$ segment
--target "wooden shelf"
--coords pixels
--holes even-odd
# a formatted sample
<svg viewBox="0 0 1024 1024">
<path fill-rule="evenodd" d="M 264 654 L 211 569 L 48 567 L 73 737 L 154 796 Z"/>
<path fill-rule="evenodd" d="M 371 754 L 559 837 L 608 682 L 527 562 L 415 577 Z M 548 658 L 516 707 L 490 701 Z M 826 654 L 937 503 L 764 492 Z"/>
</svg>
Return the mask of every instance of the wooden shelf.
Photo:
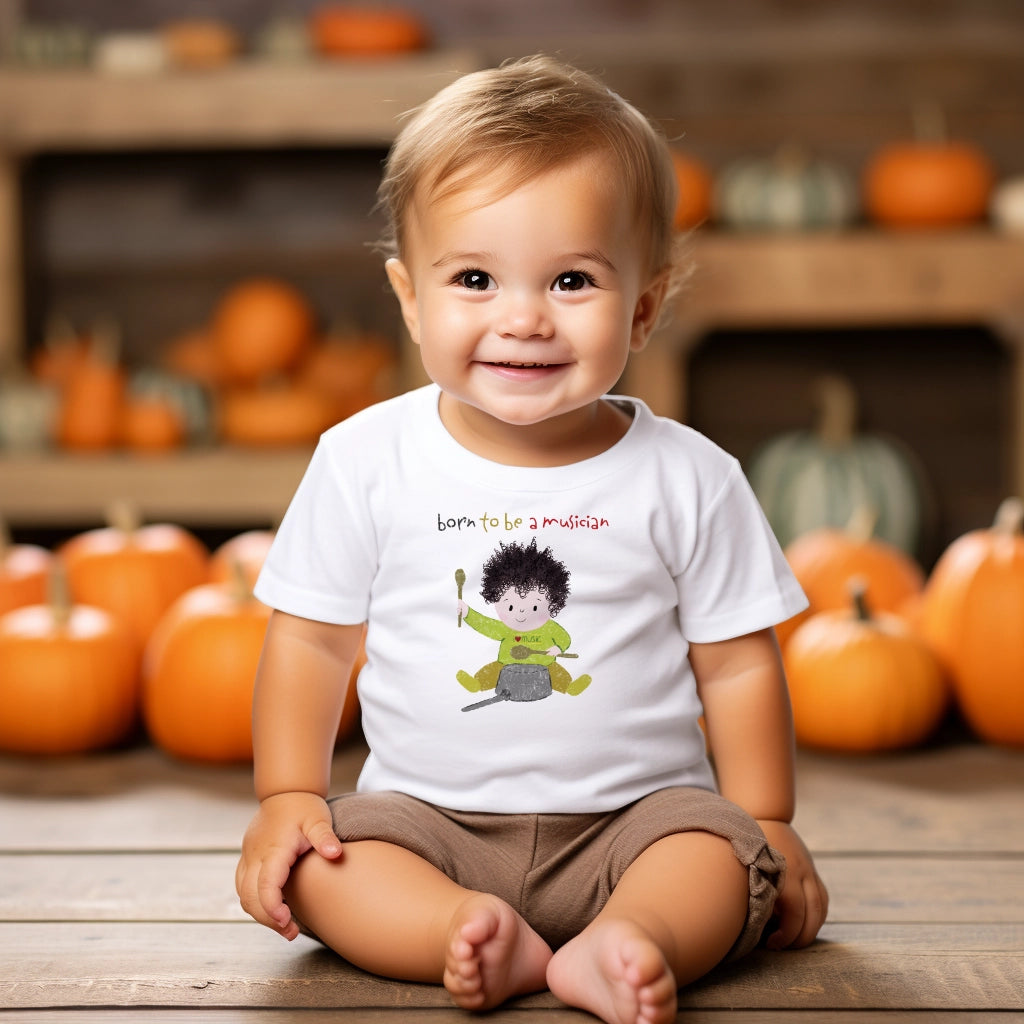
<svg viewBox="0 0 1024 1024">
<path fill-rule="evenodd" d="M 202 147 L 231 148 L 300 145 L 386 145 L 394 138 L 400 114 L 425 101 L 448 81 L 479 66 L 479 58 L 469 51 L 442 51 L 371 61 L 323 61 L 300 65 L 245 61 L 211 72 L 172 71 L 134 76 L 106 74 L 90 70 L 0 70 L 0 152 L 29 153 L 47 150 L 91 150 Z"/>
<path fill-rule="evenodd" d="M 280 520 L 308 463 L 312 449 L 256 450 L 219 448 L 148 457 L 123 454 L 74 455 L 53 453 L 10 456 L 0 459 L 0 516 L 14 526 L 101 524 L 112 500 L 124 498 L 136 505 L 145 519 L 207 526 L 249 524 L 274 525 Z"/>
</svg>

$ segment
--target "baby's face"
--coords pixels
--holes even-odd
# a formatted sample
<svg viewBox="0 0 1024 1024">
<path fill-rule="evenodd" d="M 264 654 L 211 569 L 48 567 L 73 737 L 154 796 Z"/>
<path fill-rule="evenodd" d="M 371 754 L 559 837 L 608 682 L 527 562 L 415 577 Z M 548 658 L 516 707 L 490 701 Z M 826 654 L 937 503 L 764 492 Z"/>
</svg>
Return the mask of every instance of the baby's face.
<svg viewBox="0 0 1024 1024">
<path fill-rule="evenodd" d="M 531 590 L 525 595 L 519 594 L 515 588 L 511 587 L 501 597 L 494 607 L 498 618 L 511 628 L 525 632 L 538 628 L 550 619 L 549 602 L 545 595 L 540 590 Z"/>
<path fill-rule="evenodd" d="M 432 201 L 419 196 L 410 209 L 404 261 L 389 261 L 388 270 L 427 373 L 443 389 L 442 414 L 457 407 L 463 423 L 475 423 L 479 430 L 528 427 L 560 420 L 583 429 L 591 422 L 596 404 L 618 381 L 630 351 L 643 346 L 660 302 L 660 286 L 650 280 L 632 209 L 606 155 L 593 154 L 547 172 L 502 196 L 496 170 L 468 180 L 462 190 Z"/>
</svg>

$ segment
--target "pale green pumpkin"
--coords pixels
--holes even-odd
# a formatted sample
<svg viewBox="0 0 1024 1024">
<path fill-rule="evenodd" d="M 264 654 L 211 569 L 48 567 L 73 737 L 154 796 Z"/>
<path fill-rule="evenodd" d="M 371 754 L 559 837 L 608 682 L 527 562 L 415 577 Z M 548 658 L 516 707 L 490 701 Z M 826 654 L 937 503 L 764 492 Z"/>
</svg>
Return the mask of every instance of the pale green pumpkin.
<svg viewBox="0 0 1024 1024">
<path fill-rule="evenodd" d="M 822 413 L 815 429 L 789 432 L 769 440 L 755 453 L 748 466 L 748 478 L 779 541 L 784 546 L 802 534 L 822 526 L 845 527 L 857 511 L 868 507 L 876 515 L 874 535 L 913 555 L 919 549 L 924 511 L 924 491 L 920 472 L 909 453 L 894 442 L 878 436 L 855 433 L 857 397 L 848 382 L 838 377 L 825 377 L 816 383 Z"/>
</svg>

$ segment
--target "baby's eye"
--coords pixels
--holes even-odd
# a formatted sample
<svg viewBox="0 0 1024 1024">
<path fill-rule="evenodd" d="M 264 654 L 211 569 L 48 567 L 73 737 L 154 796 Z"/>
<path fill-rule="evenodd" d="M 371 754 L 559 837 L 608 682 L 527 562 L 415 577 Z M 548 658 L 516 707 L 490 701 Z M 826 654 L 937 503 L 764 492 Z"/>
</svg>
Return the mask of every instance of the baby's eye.
<svg viewBox="0 0 1024 1024">
<path fill-rule="evenodd" d="M 472 290 L 485 291 L 494 287 L 492 279 L 488 273 L 479 270 L 472 269 L 461 271 L 456 278 L 456 283 L 465 288 Z"/>
<path fill-rule="evenodd" d="M 553 283 L 552 288 L 555 291 L 578 291 L 594 283 L 593 279 L 587 273 L 580 271 L 568 271 L 559 275 Z"/>
</svg>

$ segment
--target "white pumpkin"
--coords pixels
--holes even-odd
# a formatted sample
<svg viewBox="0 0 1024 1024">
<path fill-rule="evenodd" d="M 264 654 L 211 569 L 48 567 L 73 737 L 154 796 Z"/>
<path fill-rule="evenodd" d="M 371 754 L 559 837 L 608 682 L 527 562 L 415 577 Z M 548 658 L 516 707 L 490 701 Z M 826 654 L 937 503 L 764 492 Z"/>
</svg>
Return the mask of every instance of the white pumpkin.
<svg viewBox="0 0 1024 1024">
<path fill-rule="evenodd" d="M 51 443 L 59 400 L 56 388 L 35 380 L 25 372 L 14 372 L 0 379 L 0 447 L 9 451 L 24 451 L 44 448 Z"/>
<path fill-rule="evenodd" d="M 1024 233 L 1024 176 L 1007 179 L 999 183 L 994 190 L 990 202 L 990 216 L 993 223 L 997 228 L 1007 233 L 1018 234 Z"/>
<path fill-rule="evenodd" d="M 842 378 L 830 376 L 816 382 L 822 413 L 815 429 L 787 432 L 768 441 L 754 454 L 748 465 L 748 478 L 779 541 L 784 546 L 814 528 L 845 526 L 859 509 L 869 508 L 876 517 L 873 535 L 915 555 L 921 542 L 925 506 L 923 476 L 908 452 L 894 442 L 878 436 L 854 433 L 857 402 L 853 387 Z"/>
<path fill-rule="evenodd" d="M 726 166 L 716 182 L 714 193 L 715 218 L 726 226 L 746 230 L 803 230 L 841 227 L 852 221 L 858 210 L 857 190 L 852 177 L 842 165 L 811 156 L 797 146 L 783 146 L 770 157 L 741 159 Z"/>
</svg>

